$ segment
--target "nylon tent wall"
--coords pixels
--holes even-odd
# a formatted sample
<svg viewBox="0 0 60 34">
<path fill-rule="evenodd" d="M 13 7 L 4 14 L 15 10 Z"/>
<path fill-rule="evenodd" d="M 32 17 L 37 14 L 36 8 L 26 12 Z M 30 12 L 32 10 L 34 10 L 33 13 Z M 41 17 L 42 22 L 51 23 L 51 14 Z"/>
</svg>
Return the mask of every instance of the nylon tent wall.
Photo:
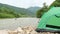
<svg viewBox="0 0 60 34">
<path fill-rule="evenodd" d="M 60 28 L 60 7 L 52 7 L 48 12 L 44 14 L 39 22 L 38 27 L 36 27 L 40 29 L 44 29 L 55 30 L 59 30 L 60 32 L 60 29 L 57 28 Z M 47 23 L 49 25 L 58 26 L 53 28 L 47 27 L 46 27 Z"/>
</svg>

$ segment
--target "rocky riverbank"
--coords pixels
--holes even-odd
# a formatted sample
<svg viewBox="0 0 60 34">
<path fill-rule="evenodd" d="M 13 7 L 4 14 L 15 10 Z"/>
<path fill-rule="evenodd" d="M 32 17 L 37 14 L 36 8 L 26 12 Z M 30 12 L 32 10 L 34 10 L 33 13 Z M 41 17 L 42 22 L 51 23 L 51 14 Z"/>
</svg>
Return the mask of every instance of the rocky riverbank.
<svg viewBox="0 0 60 34">
<path fill-rule="evenodd" d="M 29 26 L 25 26 L 27 27 L 18 27 L 17 29 L 13 30 L 0 30 L 0 34 L 57 34 L 59 33 L 55 33 L 45 32 L 41 32 L 39 33 L 35 31 L 36 28 Z"/>
</svg>

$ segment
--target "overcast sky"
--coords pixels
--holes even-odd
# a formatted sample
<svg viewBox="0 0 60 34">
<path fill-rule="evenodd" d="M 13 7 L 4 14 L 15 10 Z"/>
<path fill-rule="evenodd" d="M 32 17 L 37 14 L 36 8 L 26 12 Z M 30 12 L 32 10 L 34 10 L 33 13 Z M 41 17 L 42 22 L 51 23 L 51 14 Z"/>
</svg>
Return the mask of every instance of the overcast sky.
<svg viewBox="0 0 60 34">
<path fill-rule="evenodd" d="M 0 3 L 7 4 L 14 6 L 23 8 L 27 8 L 33 6 L 31 7 L 36 6 L 42 7 L 44 2 L 46 2 L 47 5 L 49 5 L 55 0 L 0 0 Z"/>
</svg>

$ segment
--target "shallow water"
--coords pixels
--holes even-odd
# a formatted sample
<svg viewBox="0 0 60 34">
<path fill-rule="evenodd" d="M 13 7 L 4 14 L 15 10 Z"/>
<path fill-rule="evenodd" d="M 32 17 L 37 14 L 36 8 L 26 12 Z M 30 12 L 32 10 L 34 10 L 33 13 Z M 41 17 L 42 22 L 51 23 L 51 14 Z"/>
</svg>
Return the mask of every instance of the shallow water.
<svg viewBox="0 0 60 34">
<path fill-rule="evenodd" d="M 1 19 L 0 22 L 0 30 L 5 29 L 16 29 L 18 27 L 30 26 L 28 25 L 35 27 L 37 26 L 39 19 L 40 18 L 15 18 L 11 19 Z"/>
</svg>

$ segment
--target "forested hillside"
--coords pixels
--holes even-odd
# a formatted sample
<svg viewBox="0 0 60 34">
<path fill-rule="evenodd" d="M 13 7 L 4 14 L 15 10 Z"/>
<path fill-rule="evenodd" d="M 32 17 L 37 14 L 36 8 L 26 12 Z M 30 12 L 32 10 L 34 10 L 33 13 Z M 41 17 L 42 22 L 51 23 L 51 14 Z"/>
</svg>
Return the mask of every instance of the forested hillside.
<svg viewBox="0 0 60 34">
<path fill-rule="evenodd" d="M 21 10 L 17 7 L 12 6 L 4 4 L 1 4 L 0 2 L 0 18 L 15 18 L 22 17 L 23 14 L 21 13 L 23 9 Z M 20 11 L 21 12 L 18 12 L 18 8 Z"/>
<path fill-rule="evenodd" d="M 1 4 L 0 2 L 0 18 L 12 18 L 25 17 L 32 17 L 33 15 L 34 14 L 30 11 L 24 8 L 21 8 L 8 5 L 4 4 Z"/>
</svg>

